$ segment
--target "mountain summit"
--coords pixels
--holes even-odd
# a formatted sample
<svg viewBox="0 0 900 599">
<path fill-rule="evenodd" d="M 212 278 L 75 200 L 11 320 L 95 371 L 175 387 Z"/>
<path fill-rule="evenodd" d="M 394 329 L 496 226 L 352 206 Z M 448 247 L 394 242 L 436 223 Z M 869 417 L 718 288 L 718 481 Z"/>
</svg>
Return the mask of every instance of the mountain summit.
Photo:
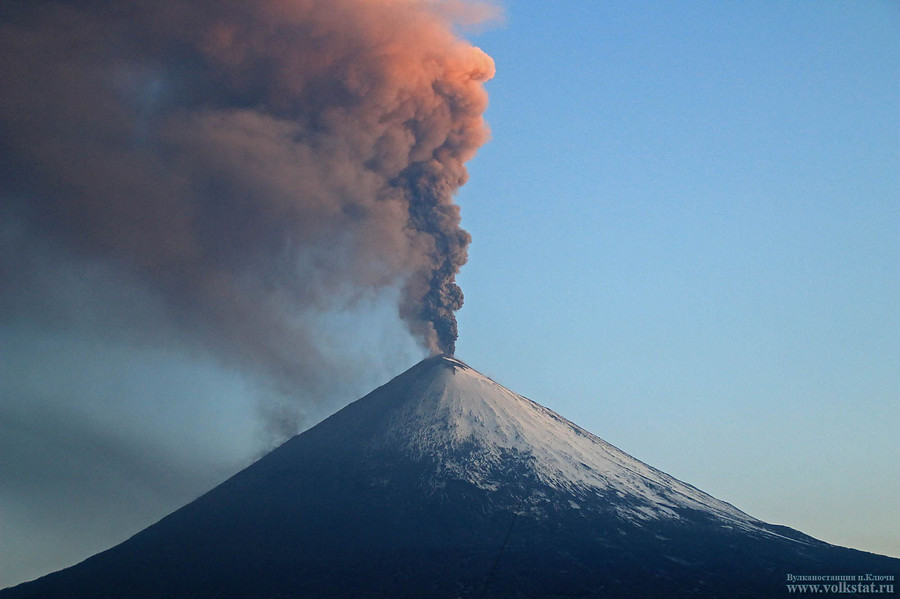
<svg viewBox="0 0 900 599">
<path fill-rule="evenodd" d="M 829 545 L 788 528 L 764 523 L 701 491 L 643 463 L 547 409 L 507 389 L 453 357 L 429 358 L 285 444 L 205 495 L 119 545 L 70 568 L 1 592 L 0 599 L 108 597 L 232 598 L 357 597 L 786 597 L 787 575 L 893 575 L 900 571 L 900 560 Z"/>
<path fill-rule="evenodd" d="M 454 358 L 439 356 L 423 362 L 366 398 L 373 405 L 382 397 L 378 413 L 388 417 L 372 430 L 372 414 L 362 412 L 362 401 L 350 407 L 342 417 L 363 416 L 361 425 L 344 424 L 356 432 L 356 439 L 367 439 L 370 447 L 401 447 L 410 457 L 431 462 L 436 466 L 429 482 L 439 486 L 449 479 L 465 482 L 484 490 L 495 491 L 501 487 L 513 494 L 522 509 L 539 511 L 549 506 L 549 497 L 564 497 L 565 504 L 583 502 L 585 510 L 604 507 L 624 519 L 636 521 L 661 518 L 678 518 L 679 511 L 696 510 L 735 526 L 759 531 L 762 523 L 732 507 L 641 462 L 544 407 L 509 390 Z"/>
</svg>

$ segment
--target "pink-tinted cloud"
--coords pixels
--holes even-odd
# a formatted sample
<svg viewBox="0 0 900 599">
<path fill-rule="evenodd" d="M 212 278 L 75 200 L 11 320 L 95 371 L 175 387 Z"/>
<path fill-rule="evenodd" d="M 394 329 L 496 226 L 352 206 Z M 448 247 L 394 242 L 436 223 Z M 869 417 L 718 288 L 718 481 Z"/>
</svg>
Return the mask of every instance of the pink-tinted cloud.
<svg viewBox="0 0 900 599">
<path fill-rule="evenodd" d="M 85 258 L 118 263 L 163 296 L 170 312 L 202 341 L 246 365 L 289 378 L 317 342 L 287 323 L 297 314 L 318 309 L 361 289 L 401 288 L 400 316 L 430 350 L 453 353 L 462 294 L 453 279 L 465 261 L 469 242 L 452 195 L 467 178 L 464 164 L 489 137 L 482 116 L 487 100 L 482 83 L 493 75 L 492 59 L 454 34 L 451 18 L 460 22 L 485 13 L 483 7 L 409 0 L 259 0 L 195 0 L 191 2 L 137 0 L 129 3 L 37 1 L 6 6 L 0 33 L 0 145 L 3 224 L 22 223 L 28 231 Z M 10 284 L 15 265 L 6 258 L 0 274 Z"/>
</svg>

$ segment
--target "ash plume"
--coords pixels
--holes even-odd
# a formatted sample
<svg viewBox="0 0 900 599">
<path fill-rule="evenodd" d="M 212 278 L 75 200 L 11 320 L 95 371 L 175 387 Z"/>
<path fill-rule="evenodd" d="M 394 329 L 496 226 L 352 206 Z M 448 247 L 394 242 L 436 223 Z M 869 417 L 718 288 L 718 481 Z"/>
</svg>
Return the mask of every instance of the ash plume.
<svg viewBox="0 0 900 599">
<path fill-rule="evenodd" d="M 483 7 L 413 0 L 202 0 L 68 1 L 34 0 L 4 4 L 0 11 L 0 192 L 4 250 L 0 263 L 0 301 L 6 308 L 35 290 L 34 280 L 20 272 L 39 246 L 118 269 L 159 295 L 180 331 L 226 358 L 290 382 L 315 366 L 318 342 L 303 330 L 303 315 L 354 302 L 371 290 L 399 288 L 399 313 L 410 329 L 433 352 L 453 353 L 457 332 L 454 312 L 462 305 L 462 293 L 453 280 L 466 260 L 469 239 L 452 196 L 467 178 L 465 163 L 489 137 L 482 115 L 488 101 L 482 84 L 494 74 L 491 58 L 454 34 L 453 23 L 471 20 Z"/>
</svg>

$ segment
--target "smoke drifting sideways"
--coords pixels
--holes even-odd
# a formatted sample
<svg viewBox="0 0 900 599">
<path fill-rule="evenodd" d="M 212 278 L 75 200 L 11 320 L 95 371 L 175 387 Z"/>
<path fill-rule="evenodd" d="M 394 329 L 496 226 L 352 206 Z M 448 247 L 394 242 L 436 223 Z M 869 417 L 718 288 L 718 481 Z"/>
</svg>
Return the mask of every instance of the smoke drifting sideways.
<svg viewBox="0 0 900 599">
<path fill-rule="evenodd" d="M 7 314 L 40 308 L 28 297 L 40 286 L 26 270 L 40 247 L 124 272 L 157 295 L 181 333 L 224 359 L 291 384 L 315 363 L 318 341 L 303 331 L 303 315 L 383 289 L 399 289 L 399 314 L 412 333 L 432 352 L 454 353 L 457 333 L 455 313 L 463 302 L 454 278 L 467 259 L 468 233 L 462 230 L 454 193 L 468 179 L 465 164 L 490 135 L 482 117 L 488 100 L 482 84 L 495 73 L 491 58 L 456 35 L 454 25 L 477 18 L 485 6 L 412 0 L 136 0 L 131 2 L 34 0 L 0 7 L 0 234 L 4 249 L 0 264 L 0 303 Z"/>
</svg>

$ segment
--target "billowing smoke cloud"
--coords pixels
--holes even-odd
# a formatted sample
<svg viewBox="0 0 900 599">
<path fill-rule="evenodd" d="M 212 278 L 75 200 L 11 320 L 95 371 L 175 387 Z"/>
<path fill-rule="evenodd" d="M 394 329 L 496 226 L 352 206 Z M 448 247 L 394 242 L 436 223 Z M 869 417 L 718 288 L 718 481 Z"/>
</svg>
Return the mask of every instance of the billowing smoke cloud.
<svg viewBox="0 0 900 599">
<path fill-rule="evenodd" d="M 0 543 L 0 588 L 69 565 L 122 540 L 203 492 L 297 430 L 370 389 L 421 355 L 404 327 L 431 351 L 452 352 L 461 294 L 454 281 L 470 243 L 451 197 L 466 180 L 465 163 L 486 139 L 484 82 L 493 72 L 491 59 L 453 34 L 453 23 L 468 25 L 483 15 L 483 8 L 453 0 L 0 0 L 0 434 L 2 521 L 6 543 Z"/>
<path fill-rule="evenodd" d="M 118 268 L 158 293 L 179 329 L 229 359 L 289 382 L 316 353 L 317 341 L 304 332 L 303 314 L 351 303 L 371 289 L 400 289 L 400 316 L 431 351 L 453 354 L 457 333 L 454 313 L 462 305 L 462 293 L 453 280 L 466 260 L 469 241 L 452 196 L 467 178 L 464 164 L 486 140 L 484 81 L 493 75 L 492 59 L 454 34 L 452 21 L 472 17 L 463 4 L 409 0 L 224 0 L 44 1 L 4 3 L 0 11 L 0 194 L 4 258 L 0 258 L 0 300 L 6 309 L 15 304 L 31 244 L 38 243 Z"/>
</svg>

